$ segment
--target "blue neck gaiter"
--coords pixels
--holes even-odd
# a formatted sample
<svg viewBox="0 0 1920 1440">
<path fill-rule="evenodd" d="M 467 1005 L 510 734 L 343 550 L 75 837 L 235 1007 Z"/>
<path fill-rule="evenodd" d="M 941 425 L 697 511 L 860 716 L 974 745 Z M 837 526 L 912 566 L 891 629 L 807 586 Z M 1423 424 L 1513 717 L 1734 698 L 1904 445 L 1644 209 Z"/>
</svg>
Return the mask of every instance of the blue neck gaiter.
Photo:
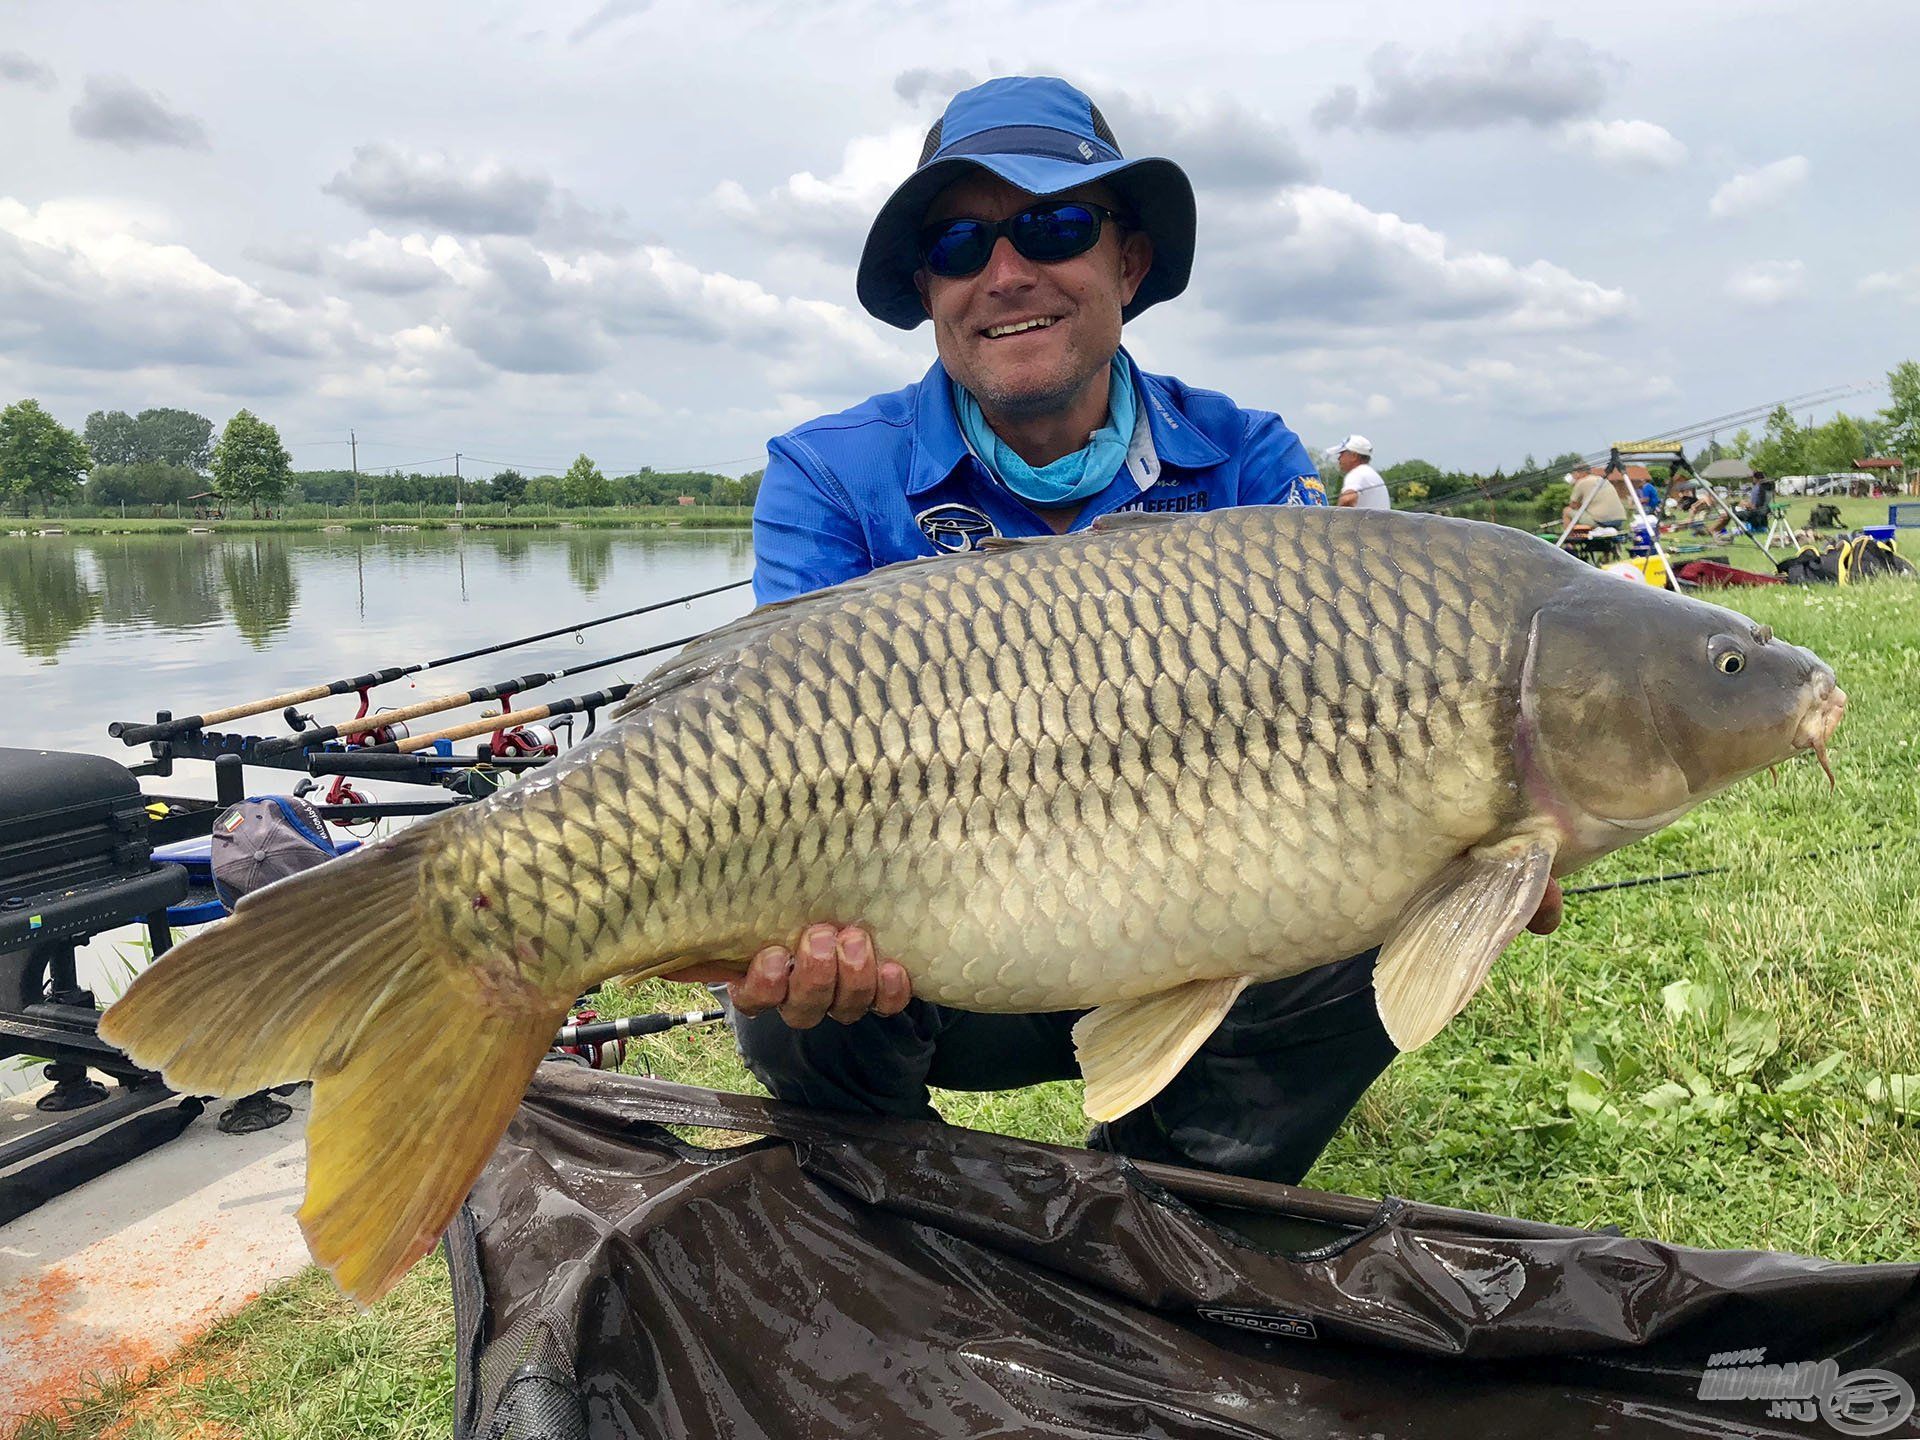
<svg viewBox="0 0 1920 1440">
<path fill-rule="evenodd" d="M 1109 409 L 1107 423 L 1092 435 L 1087 446 L 1035 470 L 990 428 L 975 398 L 955 381 L 952 388 L 959 424 L 970 446 L 1000 482 L 1029 504 L 1045 508 L 1085 501 L 1106 487 L 1118 472 L 1131 445 L 1136 422 L 1137 400 L 1131 365 L 1123 353 L 1115 351 L 1109 382 Z"/>
</svg>

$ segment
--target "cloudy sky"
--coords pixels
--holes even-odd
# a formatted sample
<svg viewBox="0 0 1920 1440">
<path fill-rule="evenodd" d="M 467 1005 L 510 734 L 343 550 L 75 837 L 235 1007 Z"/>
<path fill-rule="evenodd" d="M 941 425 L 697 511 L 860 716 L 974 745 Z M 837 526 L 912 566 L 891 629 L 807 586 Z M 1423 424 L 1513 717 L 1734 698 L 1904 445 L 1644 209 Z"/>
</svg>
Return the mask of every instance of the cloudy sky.
<svg viewBox="0 0 1920 1440">
<path fill-rule="evenodd" d="M 558 468 L 583 449 L 607 467 L 755 468 L 768 434 L 918 377 L 933 356 L 932 338 L 872 322 L 853 299 L 852 269 L 867 224 L 953 88 L 994 74 L 1064 72 L 1095 96 L 1128 154 L 1165 153 L 1186 166 L 1200 193 L 1195 283 L 1127 330 L 1140 362 L 1281 413 L 1316 447 L 1362 429 L 1381 455 L 1480 469 L 1647 433 L 1883 371 L 1920 350 L 1920 197 L 1909 152 L 1920 114 L 1911 72 L 1920 16 L 1909 0 L 1839 5 L 1618 3 L 1603 7 L 1361 0 L 1335 5 L 986 0 L 787 5 L 764 0 L 633 0 L 275 5 L 9 1 L 0 34 L 0 400 L 33 395 L 76 427 L 91 409 L 184 404 L 222 420 L 243 404 L 278 424 L 300 468 L 345 465 L 354 428 L 364 469 L 467 454 L 469 470 Z"/>
</svg>

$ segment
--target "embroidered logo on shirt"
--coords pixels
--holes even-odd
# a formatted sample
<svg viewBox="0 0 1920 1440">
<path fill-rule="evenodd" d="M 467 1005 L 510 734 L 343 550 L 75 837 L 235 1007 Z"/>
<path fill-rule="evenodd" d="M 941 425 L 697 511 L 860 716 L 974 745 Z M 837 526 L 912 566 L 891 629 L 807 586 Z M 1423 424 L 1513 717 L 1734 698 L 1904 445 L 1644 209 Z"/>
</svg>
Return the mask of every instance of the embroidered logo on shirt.
<svg viewBox="0 0 1920 1440">
<path fill-rule="evenodd" d="M 915 520 L 922 532 L 937 549 L 949 553 L 958 553 L 977 548 L 979 542 L 1000 533 L 992 521 L 983 511 L 965 504 L 947 503 L 916 513 Z"/>
<path fill-rule="evenodd" d="M 1090 161 L 1094 160 L 1095 152 L 1089 143 L 1083 140 L 1078 144 L 1078 149 L 1084 160 Z"/>
</svg>

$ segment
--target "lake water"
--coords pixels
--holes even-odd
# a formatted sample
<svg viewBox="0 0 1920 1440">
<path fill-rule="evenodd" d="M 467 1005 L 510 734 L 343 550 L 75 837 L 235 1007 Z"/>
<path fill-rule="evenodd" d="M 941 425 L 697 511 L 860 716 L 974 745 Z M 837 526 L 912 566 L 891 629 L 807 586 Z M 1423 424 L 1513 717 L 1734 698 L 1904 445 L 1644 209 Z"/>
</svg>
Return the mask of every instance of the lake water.
<svg viewBox="0 0 1920 1440">
<path fill-rule="evenodd" d="M 375 533 L 0 538 L 0 687 L 10 728 L 0 745 L 87 750 L 132 763 L 147 757 L 106 735 L 112 720 L 150 721 L 158 708 L 189 715 L 378 668 L 409 664 L 745 578 L 751 574 L 751 541 L 746 531 L 430 531 Z M 534 670 L 549 670 L 709 629 L 750 609 L 750 591 L 741 590 L 406 678 L 374 691 L 376 705 L 395 706 Z M 559 683 L 527 703 L 631 680 L 660 662 L 652 657 Z M 358 702 L 351 695 L 307 706 L 322 724 L 351 716 Z M 222 727 L 285 734 L 277 712 Z M 286 776 L 289 789 L 299 772 L 249 772 L 249 779 Z M 186 765 L 175 776 L 210 775 L 210 766 Z M 453 713 L 448 722 L 478 717 L 478 709 Z"/>
<path fill-rule="evenodd" d="M 110 720 L 151 721 L 157 709 L 193 714 L 381 668 L 415 663 L 746 578 L 751 574 L 751 541 L 747 531 L 422 532 L 223 536 L 0 537 L 0 712 L 8 723 L 0 746 L 88 751 L 134 765 L 149 756 L 108 736 Z M 557 669 L 711 629 L 751 608 L 746 588 L 406 678 L 374 690 L 375 705 L 393 707 L 533 671 Z M 80 954 L 80 979 L 104 999 L 118 992 L 141 950 L 137 931 L 120 930 L 97 937 Z M 558 682 L 519 703 L 532 704 L 635 679 L 668 657 L 663 654 Z M 212 766 L 182 761 L 171 777 L 144 780 L 149 793 L 212 796 Z M 290 792 L 305 772 L 252 767 L 245 773 L 250 793 Z M 39 1083 L 39 1068 L 0 1059 L 0 1096 Z M 359 779 L 355 787 L 377 799 L 428 798 L 445 792 Z M 358 699 L 350 695 L 302 706 L 322 724 L 351 717 Z M 277 711 L 220 727 L 268 735 L 287 733 Z M 449 713 L 446 724 L 479 717 L 475 707 Z"/>
</svg>

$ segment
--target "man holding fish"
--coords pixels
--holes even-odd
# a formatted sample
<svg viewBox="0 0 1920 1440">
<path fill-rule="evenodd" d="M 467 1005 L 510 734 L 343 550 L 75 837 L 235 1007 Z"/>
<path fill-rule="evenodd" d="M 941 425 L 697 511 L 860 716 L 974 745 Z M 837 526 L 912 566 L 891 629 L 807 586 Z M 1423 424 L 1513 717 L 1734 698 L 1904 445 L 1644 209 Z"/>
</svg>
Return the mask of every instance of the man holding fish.
<svg viewBox="0 0 1920 1440">
<path fill-rule="evenodd" d="M 918 556 L 973 548 L 989 537 L 1069 533 L 1109 513 L 1194 513 L 1243 504 L 1326 504 L 1314 461 L 1278 415 L 1240 409 L 1221 396 L 1138 370 L 1120 342 L 1123 321 L 1185 289 L 1194 247 L 1195 205 L 1187 177 L 1165 158 L 1128 159 L 1087 96 L 1056 78 L 1002 78 L 957 95 L 928 137 L 919 166 L 880 209 L 859 267 L 858 295 L 875 317 L 907 330 L 931 318 L 939 359 L 919 382 L 775 439 L 755 512 L 756 596 L 765 605 Z M 903 1117 L 933 1117 L 927 1088 L 1000 1089 L 1079 1075 L 1070 1034 L 1080 1012 L 988 1016 L 912 999 L 906 973 L 859 924 L 811 926 L 797 947 L 767 946 L 727 991 L 743 1058 L 778 1098 L 821 1108 Z M 1248 990 L 1176 1079 L 1151 1102 L 1095 1131 L 1092 1143 L 1128 1154 L 1293 1183 L 1305 1173 L 1354 1103 L 1396 1052 L 1375 1011 L 1372 953 Z M 1530 927 L 1546 934 L 1560 918 L 1557 882 Z"/>
<path fill-rule="evenodd" d="M 995 82 L 955 98 L 916 172 L 880 213 L 860 271 L 863 301 L 894 324 L 931 316 L 942 361 L 921 384 L 776 440 L 757 520 L 763 607 L 697 640 L 627 693 L 597 734 L 517 783 L 259 891 L 136 977 L 98 1032 L 183 1093 L 230 1096 L 312 1078 L 303 1233 L 347 1293 L 370 1303 L 431 1247 L 479 1174 L 576 997 L 613 977 L 733 980 L 747 1057 L 781 1092 L 882 1115 L 923 1114 L 925 1084 L 1008 1086 L 1079 1071 L 1100 1144 L 1258 1175 L 1298 1175 L 1392 1052 L 1424 1045 L 1465 1007 L 1518 931 L 1558 919 L 1557 878 L 1656 831 L 1721 789 L 1798 753 L 1823 754 L 1847 702 L 1829 667 L 1741 614 L 1602 574 L 1526 533 L 1480 522 L 1326 507 L 1299 442 L 1276 417 L 1138 370 L 1117 344 L 1122 320 L 1183 288 L 1193 235 L 1191 187 L 1168 161 L 1125 161 L 1083 95 L 1045 80 Z"/>
</svg>

